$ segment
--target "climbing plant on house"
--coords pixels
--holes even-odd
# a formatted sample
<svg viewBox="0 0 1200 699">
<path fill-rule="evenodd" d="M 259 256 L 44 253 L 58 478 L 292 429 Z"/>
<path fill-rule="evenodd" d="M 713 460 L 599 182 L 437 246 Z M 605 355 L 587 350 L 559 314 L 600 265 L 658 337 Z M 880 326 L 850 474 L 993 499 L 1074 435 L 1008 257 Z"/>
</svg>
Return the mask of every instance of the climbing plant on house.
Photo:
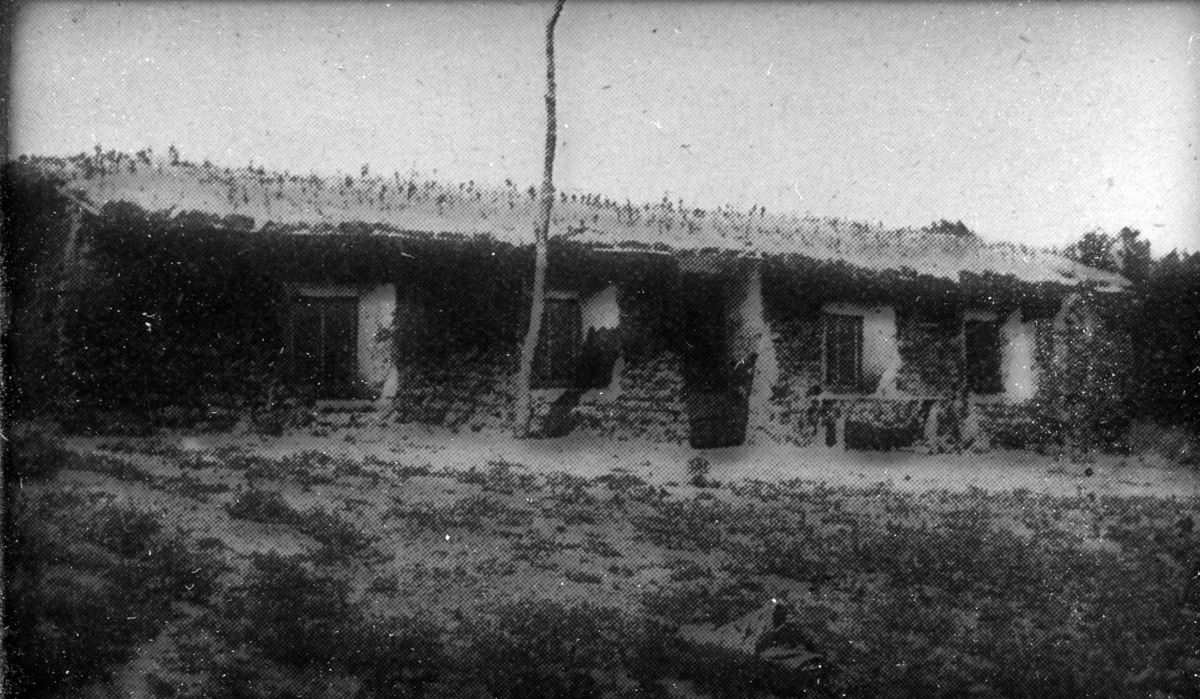
<svg viewBox="0 0 1200 699">
<path fill-rule="evenodd" d="M 1125 441 L 1131 414 L 1133 348 L 1130 336 L 1122 327 L 1119 314 L 1127 299 L 1111 300 L 1093 291 L 1069 296 L 1054 320 L 1051 343 L 1043 350 L 1051 355 L 1043 360 L 1046 371 L 1034 403 L 1034 410 L 1041 428 L 1049 430 L 1061 446 L 1077 454 L 1093 451 L 1120 449 Z"/>
</svg>

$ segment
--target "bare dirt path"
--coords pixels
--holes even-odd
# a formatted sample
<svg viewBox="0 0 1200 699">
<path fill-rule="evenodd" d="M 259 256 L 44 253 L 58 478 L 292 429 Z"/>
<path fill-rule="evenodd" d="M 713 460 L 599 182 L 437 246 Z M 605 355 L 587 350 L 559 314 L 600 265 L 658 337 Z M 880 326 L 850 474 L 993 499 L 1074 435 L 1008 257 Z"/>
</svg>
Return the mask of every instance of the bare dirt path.
<svg viewBox="0 0 1200 699">
<path fill-rule="evenodd" d="M 887 485 L 908 493 L 937 490 L 963 492 L 975 487 L 991 492 L 1026 490 L 1030 493 L 1063 496 L 1137 495 L 1186 498 L 1200 493 L 1200 469 L 1181 467 L 1157 455 L 1143 456 L 1098 455 L 1087 463 L 1074 463 L 1068 458 L 1013 451 L 932 455 L 910 452 L 848 452 L 770 444 L 699 451 L 683 445 L 582 436 L 543 440 L 516 440 L 506 433 L 460 432 L 414 425 L 370 425 L 323 430 L 319 432 L 295 430 L 277 438 L 244 432 L 197 434 L 163 432 L 150 440 L 199 452 L 234 446 L 271 458 L 313 451 L 360 460 L 370 458 L 428 467 L 435 471 L 467 468 L 497 460 L 520 464 L 537 473 L 568 473 L 591 479 L 620 469 L 656 485 L 685 484 L 689 478 L 687 463 L 698 455 L 710 463 L 710 476 L 720 481 L 764 480 L 777 481 L 798 480 L 849 487 Z M 73 437 L 67 443 L 84 453 L 114 439 Z"/>
</svg>

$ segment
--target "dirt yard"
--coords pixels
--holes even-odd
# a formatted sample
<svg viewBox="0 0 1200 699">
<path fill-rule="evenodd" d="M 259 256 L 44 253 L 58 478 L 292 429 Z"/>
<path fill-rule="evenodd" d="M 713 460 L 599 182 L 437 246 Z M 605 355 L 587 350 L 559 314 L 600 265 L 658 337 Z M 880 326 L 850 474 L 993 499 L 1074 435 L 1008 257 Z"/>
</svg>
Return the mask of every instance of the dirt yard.
<svg viewBox="0 0 1200 699">
<path fill-rule="evenodd" d="M 503 435 L 357 425 L 341 422 L 287 435 L 161 433 L 151 438 L 61 436 L 23 427 L 15 432 L 9 481 L 13 523 L 9 549 L 13 686 L 39 696 L 150 697 L 453 697 L 750 696 L 1195 697 L 1200 676 L 1196 645 L 1196 518 L 1200 516 L 1200 472 L 1156 458 L 1102 456 L 1086 464 L 1023 453 L 945 455 L 802 452 L 774 445 L 698 453 L 685 447 L 569 439 L 518 442 Z"/>
</svg>

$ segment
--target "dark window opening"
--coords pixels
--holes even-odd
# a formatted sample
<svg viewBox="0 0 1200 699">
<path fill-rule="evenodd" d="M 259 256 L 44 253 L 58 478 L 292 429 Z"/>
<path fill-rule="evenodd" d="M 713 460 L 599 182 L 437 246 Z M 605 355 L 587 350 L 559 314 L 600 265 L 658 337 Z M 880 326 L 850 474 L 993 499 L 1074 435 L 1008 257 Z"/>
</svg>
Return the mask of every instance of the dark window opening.
<svg viewBox="0 0 1200 699">
<path fill-rule="evenodd" d="M 533 388 L 571 388 L 575 382 L 580 353 L 582 320 L 580 302 L 575 298 L 548 298 L 545 302 L 541 331 L 536 350 L 531 384 Z"/>
<path fill-rule="evenodd" d="M 355 397 L 357 385 L 357 356 L 358 300 L 352 297 L 302 297 L 297 300 L 293 315 L 292 338 L 294 378 L 301 384 L 310 387 L 320 398 L 345 399 Z"/>
<path fill-rule="evenodd" d="M 728 390 L 730 369 L 727 330 L 725 295 L 720 285 L 712 282 L 697 281 L 687 289 L 687 296 L 683 310 L 683 323 L 676 338 L 681 344 L 685 387 L 689 393 L 720 393 Z"/>
<path fill-rule="evenodd" d="M 971 393 L 989 395 L 1000 394 L 1003 390 L 1001 363 L 1001 328 L 999 323 L 994 321 L 968 320 L 965 324 L 966 370 L 968 389 Z"/>
<path fill-rule="evenodd" d="M 863 317 L 855 315 L 828 314 L 824 315 L 825 336 L 825 374 L 826 390 L 830 392 L 851 393 L 862 390 L 863 380 Z"/>
</svg>

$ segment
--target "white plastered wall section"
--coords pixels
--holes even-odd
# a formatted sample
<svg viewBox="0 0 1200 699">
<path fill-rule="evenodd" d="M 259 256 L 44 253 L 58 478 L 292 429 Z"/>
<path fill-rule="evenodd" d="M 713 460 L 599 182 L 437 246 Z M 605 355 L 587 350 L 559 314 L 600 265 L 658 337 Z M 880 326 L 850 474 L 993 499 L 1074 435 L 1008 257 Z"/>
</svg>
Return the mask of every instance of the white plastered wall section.
<svg viewBox="0 0 1200 699">
<path fill-rule="evenodd" d="M 731 331 L 730 352 L 736 360 L 753 353 L 757 355 L 748 400 L 747 442 L 753 443 L 759 433 L 766 428 L 769 420 L 771 390 L 780 377 L 772 332 L 765 318 L 761 274 L 756 266 L 749 271 L 744 283 L 733 288 L 729 306 Z"/>
<path fill-rule="evenodd" d="M 356 298 L 358 307 L 356 350 L 358 376 L 367 387 L 381 402 L 395 397 L 398 381 L 398 374 L 393 355 L 394 322 L 396 305 L 396 288 L 394 284 L 365 285 L 301 284 L 292 286 L 292 292 L 298 296 L 320 298 Z"/>
<path fill-rule="evenodd" d="M 620 311 L 618 301 L 618 290 L 616 285 L 610 285 L 599 292 L 581 301 L 581 326 L 583 338 L 587 337 L 589 330 L 616 330 L 620 323 Z M 581 397 L 581 402 L 592 401 L 603 403 L 610 402 L 617 399 L 621 392 L 620 378 L 623 374 L 625 360 L 622 353 L 616 360 L 608 386 L 603 388 L 593 389 Z"/>
<path fill-rule="evenodd" d="M 394 323 L 396 307 L 396 288 L 394 284 L 382 284 L 365 288 L 359 296 L 358 362 L 360 375 L 372 392 L 378 392 L 377 398 L 383 402 L 395 398 L 398 382 L 398 373 L 394 356 Z"/>
<path fill-rule="evenodd" d="M 591 296 L 581 300 L 582 330 L 585 338 L 589 329 L 616 329 L 620 321 L 620 315 L 617 297 L 618 292 L 616 285 L 610 285 L 601 291 Z"/>
</svg>

